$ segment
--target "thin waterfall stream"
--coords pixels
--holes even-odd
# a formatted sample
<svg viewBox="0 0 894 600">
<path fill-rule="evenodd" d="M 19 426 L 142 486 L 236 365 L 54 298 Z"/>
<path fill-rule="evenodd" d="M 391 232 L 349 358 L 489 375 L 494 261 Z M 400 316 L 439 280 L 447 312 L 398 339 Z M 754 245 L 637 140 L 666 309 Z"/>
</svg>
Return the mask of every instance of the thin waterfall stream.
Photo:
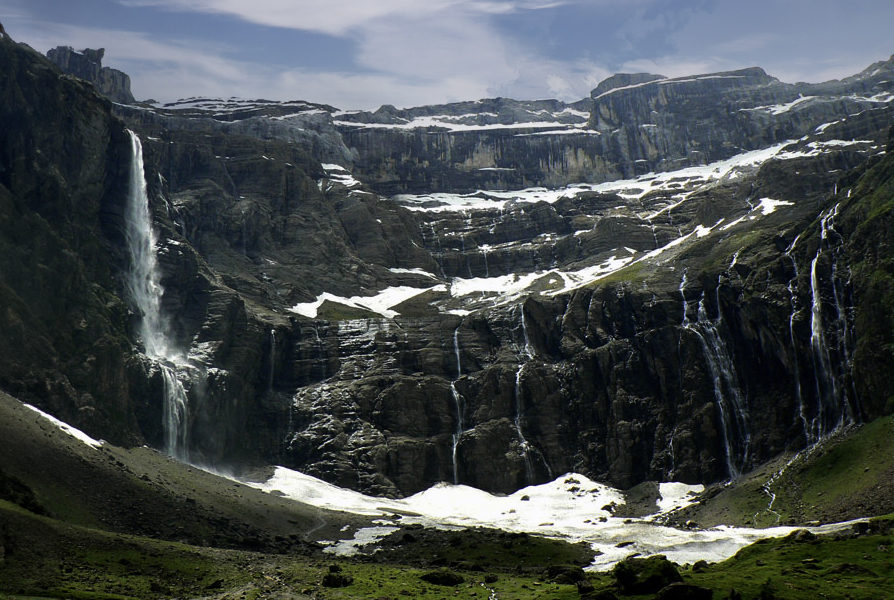
<svg viewBox="0 0 894 600">
<path fill-rule="evenodd" d="M 751 442 L 746 404 L 729 350 L 719 328 L 722 318 L 718 295 L 716 308 L 717 318 L 712 320 L 707 313 L 704 291 L 699 299 L 696 322 L 691 321 L 688 314 L 689 309 L 685 294 L 686 276 L 685 271 L 680 289 L 683 300 L 683 319 L 680 327 L 696 334 L 701 344 L 711 376 L 715 399 L 721 422 L 720 434 L 724 448 L 724 454 L 729 477 L 734 480 L 740 476 L 749 459 Z"/>
<path fill-rule="evenodd" d="M 810 268 L 811 314 L 811 346 L 816 385 L 817 405 L 810 427 L 814 443 L 846 425 L 857 422 L 857 411 L 848 395 L 843 379 L 850 366 L 851 331 L 842 291 L 839 284 L 837 252 L 841 243 L 840 237 L 834 227 L 834 221 L 840 205 L 837 204 L 820 215 L 820 242 Z M 826 287 L 831 291 L 824 297 L 823 281 L 819 271 L 820 261 L 828 261 L 830 269 L 829 281 Z M 832 363 L 841 363 L 841 372 L 836 372 Z M 830 342 L 826 334 L 830 328 L 834 339 Z M 834 362 L 832 355 L 833 349 L 838 356 Z M 827 322 L 830 315 L 832 322 Z"/>
<path fill-rule="evenodd" d="M 450 383 L 450 387 L 456 410 L 456 426 L 455 431 L 452 437 L 452 463 L 454 484 L 459 484 L 458 475 L 457 449 L 464 430 L 463 407 L 463 400 L 455 385 L 456 381 L 461 377 L 462 373 L 461 361 L 458 334 L 459 327 L 458 325 L 453 334 L 454 352 L 456 360 L 456 378 Z"/>
</svg>

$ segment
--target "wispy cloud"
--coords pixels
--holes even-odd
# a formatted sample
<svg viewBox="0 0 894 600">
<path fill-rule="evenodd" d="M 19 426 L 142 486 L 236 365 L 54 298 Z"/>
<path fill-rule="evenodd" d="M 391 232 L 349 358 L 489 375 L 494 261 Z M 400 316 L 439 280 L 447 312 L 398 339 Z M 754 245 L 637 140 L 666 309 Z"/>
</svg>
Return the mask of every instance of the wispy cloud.
<svg viewBox="0 0 894 600">
<path fill-rule="evenodd" d="M 155 6 L 177 11 L 200 12 L 230 15 L 245 21 L 268 26 L 320 32 L 332 35 L 343 35 L 371 21 L 386 18 L 417 20 L 450 13 L 483 14 L 504 14 L 519 10 L 545 8 L 561 5 L 565 2 L 526 0 L 504 1 L 471 0 L 374 0 L 264 0 L 116 0 L 124 6 Z"/>
<path fill-rule="evenodd" d="M 231 0 L 117 0 L 127 6 L 154 6 L 172 10 L 226 14 L 251 23 L 326 33 L 335 36 L 348 36 L 357 47 L 353 72 L 315 72 L 311 69 L 288 69 L 269 79 L 262 92 L 272 97 L 302 97 L 331 103 L 350 108 L 367 107 L 374 101 L 410 105 L 416 102 L 440 102 L 482 97 L 496 93 L 518 93 L 523 88 L 535 97 L 562 95 L 564 99 L 578 99 L 589 92 L 580 88 L 579 67 L 569 67 L 537 56 L 500 33 L 491 21 L 491 17 L 522 11 L 542 10 L 568 3 L 545 0 L 488 1 L 476 0 L 383 0 L 375 2 L 352 0 L 304 0 L 298 9 L 292 0 L 254 0 L 250 2 Z M 231 63 L 231 75 L 215 82 L 199 74 L 192 86 L 205 81 L 204 89 L 218 88 L 223 82 L 237 90 L 245 88 L 247 80 L 254 84 L 264 70 Z M 198 66 L 192 64 L 143 72 L 141 77 L 157 80 L 163 75 L 172 76 Z M 565 95 L 580 93 L 576 98 Z"/>
<path fill-rule="evenodd" d="M 834 0 L 792 0 L 781 5 L 762 0 L 746 4 L 705 0 L 113 0 L 82 0 L 79 6 L 116 13 L 106 19 L 70 10 L 54 22 L 45 20 L 56 0 L 6 0 L 0 14 L 13 37 L 43 51 L 57 45 L 107 48 L 105 64 L 130 73 L 135 96 L 168 101 L 191 95 L 260 97 L 324 102 L 342 108 L 374 108 L 385 103 L 405 106 L 499 96 L 527 99 L 553 97 L 571 101 L 586 97 L 599 81 L 616 71 L 649 71 L 672 77 L 759 65 L 784 81 L 812 81 L 849 75 L 892 52 L 885 27 L 890 19 L 865 17 L 859 26 L 801 9 L 812 2 L 829 7 Z M 868 12 L 894 18 L 894 5 Z M 866 13 L 873 0 L 849 0 Z M 861 35 L 838 33 L 847 26 Z"/>
</svg>

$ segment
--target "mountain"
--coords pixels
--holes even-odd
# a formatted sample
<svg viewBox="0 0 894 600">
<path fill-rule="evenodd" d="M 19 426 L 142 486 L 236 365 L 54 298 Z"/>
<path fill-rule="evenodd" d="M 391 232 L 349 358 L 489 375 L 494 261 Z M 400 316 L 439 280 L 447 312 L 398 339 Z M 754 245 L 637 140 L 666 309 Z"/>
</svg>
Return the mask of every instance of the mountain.
<svg viewBox="0 0 894 600">
<path fill-rule="evenodd" d="M 820 84 L 783 84 L 758 69 L 672 79 L 646 74 L 615 75 L 578 103 L 499 99 L 366 113 L 306 102 L 195 98 L 171 104 L 112 102 L 103 89 L 5 36 L 0 39 L 0 592 L 34 596 L 227 597 L 229 593 L 319 595 L 321 586 L 346 584 L 352 597 L 418 591 L 420 569 L 446 568 L 509 598 L 546 593 L 576 597 L 592 586 L 628 593 L 625 573 L 641 564 L 629 556 L 673 551 L 711 561 L 706 536 L 730 553 L 747 539 L 769 538 L 722 563 L 671 569 L 670 579 L 747 594 L 853 593 L 861 585 L 889 593 L 889 517 L 804 531 L 703 532 L 698 525 L 801 526 L 890 513 L 893 464 L 884 449 L 892 424 L 894 253 L 890 238 L 894 191 L 894 60 L 877 63 L 852 78 Z M 481 509 L 476 525 L 498 523 L 516 533 L 477 529 L 456 533 L 432 528 L 457 523 L 430 513 L 452 503 Z M 582 575 L 577 565 L 593 561 L 594 548 L 526 535 L 525 531 L 565 536 L 586 541 L 601 535 L 602 568 L 622 561 L 612 574 Z M 348 563 L 331 555 L 345 548 L 368 548 L 369 555 Z M 587 520 L 560 521 L 568 506 L 589 506 Z M 454 597 L 441 569 L 427 592 Z M 238 473 L 239 482 L 207 471 Z M 694 505 L 688 492 L 707 487 Z"/>
<path fill-rule="evenodd" d="M 863 388 L 889 359 L 878 353 L 863 367 L 860 344 L 885 330 L 864 319 L 851 232 L 863 226 L 852 192 L 854 179 L 883 156 L 891 123 L 891 60 L 837 83 L 784 85 L 758 69 L 674 79 L 646 76 L 609 79 L 587 99 L 573 105 L 500 99 L 401 110 L 386 106 L 373 113 L 347 112 L 308 103 L 201 99 L 117 109 L 144 136 L 149 168 L 162 174 L 155 197 L 164 198 L 185 248 L 194 248 L 264 325 L 255 331 L 256 371 L 238 374 L 262 400 L 250 443 L 267 461 L 285 463 L 344 486 L 376 494 L 406 495 L 449 480 L 504 494 L 573 469 L 623 488 L 651 479 L 708 482 L 734 477 L 789 449 L 804 448 L 838 428 L 888 414 L 888 390 Z M 220 327 L 180 311 L 185 345 Z M 212 435 L 244 435 L 215 418 L 215 433 L 194 432 L 201 445 Z M 189 295 L 181 282 L 165 283 L 166 298 Z M 224 366 L 231 377 L 246 365 Z M 511 184 L 561 186 L 513 189 Z M 165 271 L 184 273 L 183 263 Z"/>
<path fill-rule="evenodd" d="M 191 99 L 172 104 L 112 104 L 36 54 L 4 38 L 2 155 L 4 340 L 1 388 L 98 437 L 124 445 L 144 443 L 203 465 L 282 464 L 364 492 L 402 497 L 446 480 L 506 494 L 572 470 L 625 489 L 647 480 L 711 483 L 735 478 L 786 451 L 803 449 L 840 429 L 890 414 L 888 289 L 885 187 L 888 176 L 894 61 L 880 62 L 853 78 L 821 84 L 784 84 L 757 69 L 672 79 L 651 75 L 615 76 L 580 102 L 494 100 L 364 113 L 304 102 Z M 131 205 L 148 202 L 148 221 L 137 223 Z"/>
<path fill-rule="evenodd" d="M 72 47 L 60 46 L 47 51 L 47 57 L 65 72 L 92 83 L 100 93 L 115 102 L 128 104 L 136 102 L 130 90 L 130 77 L 121 71 L 107 67 L 102 67 L 102 60 L 105 54 L 105 49 L 85 49 L 81 51 L 75 51 Z"/>
</svg>

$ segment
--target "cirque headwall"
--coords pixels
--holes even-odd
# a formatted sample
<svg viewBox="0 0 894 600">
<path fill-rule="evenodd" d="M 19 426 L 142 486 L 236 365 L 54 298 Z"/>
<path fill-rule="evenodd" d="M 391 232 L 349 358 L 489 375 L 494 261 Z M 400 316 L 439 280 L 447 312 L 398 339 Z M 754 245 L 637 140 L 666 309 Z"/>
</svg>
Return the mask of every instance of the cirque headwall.
<svg viewBox="0 0 894 600">
<path fill-rule="evenodd" d="M 892 328 L 891 211 L 894 206 L 894 163 L 889 151 L 894 99 L 894 62 L 883 62 L 839 83 L 788 85 L 756 69 L 676 79 L 613 77 L 576 104 L 499 100 L 349 114 L 314 103 L 194 99 L 170 105 L 114 105 L 33 51 L 0 39 L 0 295 L 1 389 L 112 442 L 149 444 L 202 464 L 260 461 L 291 466 L 344 486 L 378 494 L 407 495 L 444 480 L 504 493 L 573 470 L 624 488 L 648 479 L 708 482 L 736 476 L 785 450 L 807 446 L 838 427 L 892 412 Z M 153 351 L 145 323 L 152 310 L 134 294 L 135 252 L 129 207 L 141 176 L 151 227 L 157 305 L 168 352 Z M 181 418 L 170 419 L 171 402 L 179 402 Z"/>
</svg>

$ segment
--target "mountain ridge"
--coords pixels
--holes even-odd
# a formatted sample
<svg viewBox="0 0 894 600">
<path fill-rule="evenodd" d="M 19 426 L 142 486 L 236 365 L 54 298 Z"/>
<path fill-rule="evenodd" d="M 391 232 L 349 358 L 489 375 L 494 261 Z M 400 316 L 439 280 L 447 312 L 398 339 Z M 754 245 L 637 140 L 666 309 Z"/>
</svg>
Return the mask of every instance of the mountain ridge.
<svg viewBox="0 0 894 600">
<path fill-rule="evenodd" d="M 407 495 L 441 481 L 460 481 L 504 493 L 573 469 L 626 488 L 646 479 L 680 478 L 691 483 L 722 480 L 826 433 L 837 423 L 882 415 L 885 383 L 855 412 L 850 362 L 866 355 L 868 372 L 888 356 L 855 353 L 854 333 L 860 321 L 845 270 L 846 242 L 828 203 L 849 204 L 837 191 L 847 171 L 876 161 L 885 148 L 892 109 L 886 62 L 855 79 L 826 86 L 828 99 L 797 100 L 797 86 L 776 84 L 761 71 L 654 82 L 602 97 L 586 117 L 576 108 L 566 114 L 580 133 L 537 135 L 528 127 L 491 130 L 370 129 L 340 124 L 326 107 L 305 103 L 184 103 L 179 110 L 114 104 L 114 112 L 142 137 L 152 227 L 158 231 L 162 307 L 171 320 L 171 334 L 196 374 L 184 378 L 190 455 L 207 462 L 283 461 L 344 486 L 387 495 Z M 164 369 L 142 356 L 137 314 L 119 279 L 130 261 L 122 242 L 124 182 L 133 177 L 121 125 L 109 122 L 115 138 L 109 207 L 97 222 L 60 217 L 62 227 L 85 227 L 112 257 L 100 286 L 115 301 L 110 338 L 124 350 L 105 391 L 82 392 L 90 376 L 69 377 L 58 400 L 49 400 L 22 375 L 32 358 L 6 369 L 5 387 L 97 435 L 114 422 L 122 437 L 161 446 Z M 505 110 L 514 126 L 547 106 L 502 100 L 482 110 Z M 415 177 L 426 193 L 382 198 Z M 563 182 L 559 189 L 487 189 L 517 183 Z M 628 95 L 636 114 L 616 123 L 621 95 Z M 429 118 L 386 108 L 381 119 Z M 655 107 L 668 117 L 664 123 L 645 123 Z M 736 107 L 716 120 L 706 106 Z M 56 75 L 37 60 L 30 68 Z M 103 353 L 85 364 L 106 365 Z"/>
</svg>

